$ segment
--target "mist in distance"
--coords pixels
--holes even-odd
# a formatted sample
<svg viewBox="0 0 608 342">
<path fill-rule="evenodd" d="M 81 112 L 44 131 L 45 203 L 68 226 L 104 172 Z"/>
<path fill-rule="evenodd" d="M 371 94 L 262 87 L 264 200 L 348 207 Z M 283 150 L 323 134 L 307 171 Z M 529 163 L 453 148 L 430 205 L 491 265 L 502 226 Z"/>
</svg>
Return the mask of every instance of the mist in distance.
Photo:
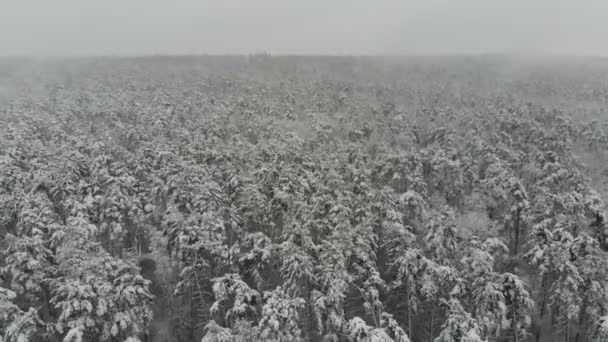
<svg viewBox="0 0 608 342">
<path fill-rule="evenodd" d="M 308 0 L 304 1 L 282 0 L 175 0 L 171 1 L 149 0 L 116 0 L 94 1 L 70 0 L 2 0 L 0 6 L 0 56 L 66 56 L 180 54 L 236 54 L 262 52 L 277 54 L 378 55 L 442 55 L 490 53 L 536 55 L 608 56 L 608 45 L 605 38 L 608 34 L 608 3 L 604 0 L 512 0 L 508 1 L 468 0 L 457 1 L 449 0 Z"/>
</svg>

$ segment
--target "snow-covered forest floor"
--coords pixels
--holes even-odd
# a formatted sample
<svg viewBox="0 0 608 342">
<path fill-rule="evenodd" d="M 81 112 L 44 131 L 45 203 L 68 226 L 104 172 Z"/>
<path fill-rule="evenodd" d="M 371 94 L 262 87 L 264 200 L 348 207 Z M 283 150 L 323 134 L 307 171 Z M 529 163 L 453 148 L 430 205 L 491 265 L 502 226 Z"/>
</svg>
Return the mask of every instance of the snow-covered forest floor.
<svg viewBox="0 0 608 342">
<path fill-rule="evenodd" d="M 438 58 L 255 57 L 218 57 L 95 58 L 47 61 L 0 60 L 0 341 L 149 341 L 160 342 L 347 341 L 351 342 L 608 341 L 608 225 L 604 201 L 608 194 L 608 59 L 573 59 L 517 60 L 497 56 Z"/>
</svg>

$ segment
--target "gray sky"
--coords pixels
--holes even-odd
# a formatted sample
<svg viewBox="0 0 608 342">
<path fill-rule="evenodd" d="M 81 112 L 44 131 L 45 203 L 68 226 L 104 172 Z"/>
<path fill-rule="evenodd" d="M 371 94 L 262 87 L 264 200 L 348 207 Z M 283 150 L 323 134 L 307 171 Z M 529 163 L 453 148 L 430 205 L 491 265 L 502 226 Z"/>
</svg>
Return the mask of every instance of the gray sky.
<svg viewBox="0 0 608 342">
<path fill-rule="evenodd" d="M 265 51 L 283 54 L 446 54 L 491 53 L 589 55 L 608 55 L 608 0 L 323 0 L 21 0 L 0 0 L 0 55 L 46 56 L 217 53 L 245 53 Z"/>
</svg>

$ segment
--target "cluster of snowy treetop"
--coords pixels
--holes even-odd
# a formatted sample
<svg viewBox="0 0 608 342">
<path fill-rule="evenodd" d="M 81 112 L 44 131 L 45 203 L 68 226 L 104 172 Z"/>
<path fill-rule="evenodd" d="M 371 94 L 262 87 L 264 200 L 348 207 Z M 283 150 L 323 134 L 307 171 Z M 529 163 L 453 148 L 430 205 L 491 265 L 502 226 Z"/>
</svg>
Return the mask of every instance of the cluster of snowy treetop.
<svg viewBox="0 0 608 342">
<path fill-rule="evenodd" d="M 250 342 L 345 341 L 351 342 L 608 341 L 608 231 L 604 201 L 608 144 L 608 121 L 588 121 L 574 111 L 580 103 L 606 102 L 606 71 L 544 69 L 515 78 L 497 77 L 499 68 L 485 60 L 394 62 L 343 58 L 268 58 L 254 61 L 241 57 L 86 60 L 38 64 L 14 74 L 13 91 L 20 95 L 0 99 L 0 341 L 109 341 Z M 522 89 L 535 96 L 528 98 L 513 89 Z"/>
</svg>

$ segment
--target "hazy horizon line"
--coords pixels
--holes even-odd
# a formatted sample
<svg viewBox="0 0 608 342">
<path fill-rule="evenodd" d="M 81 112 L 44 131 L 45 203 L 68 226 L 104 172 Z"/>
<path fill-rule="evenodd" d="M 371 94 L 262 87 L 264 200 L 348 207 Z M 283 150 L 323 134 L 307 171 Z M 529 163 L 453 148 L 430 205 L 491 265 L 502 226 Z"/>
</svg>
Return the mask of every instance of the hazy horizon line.
<svg viewBox="0 0 608 342">
<path fill-rule="evenodd" d="M 603 59 L 608 58 L 608 55 L 596 55 L 590 54 L 586 55 L 558 53 L 509 53 L 493 52 L 471 53 L 397 53 L 389 54 L 379 53 L 375 54 L 369 53 L 364 54 L 332 53 L 277 53 L 262 51 L 252 52 L 233 53 L 229 52 L 221 53 L 214 52 L 206 53 L 159 53 L 129 54 L 71 54 L 61 55 L 57 54 L 47 55 L 0 55 L 0 59 L 30 59 L 34 60 L 39 59 L 86 59 L 105 58 L 109 59 L 116 58 L 147 58 L 170 57 L 243 57 L 259 56 L 280 57 L 324 57 L 329 58 L 333 57 L 368 58 L 451 58 L 474 57 L 515 58 L 582 58 Z"/>
</svg>

